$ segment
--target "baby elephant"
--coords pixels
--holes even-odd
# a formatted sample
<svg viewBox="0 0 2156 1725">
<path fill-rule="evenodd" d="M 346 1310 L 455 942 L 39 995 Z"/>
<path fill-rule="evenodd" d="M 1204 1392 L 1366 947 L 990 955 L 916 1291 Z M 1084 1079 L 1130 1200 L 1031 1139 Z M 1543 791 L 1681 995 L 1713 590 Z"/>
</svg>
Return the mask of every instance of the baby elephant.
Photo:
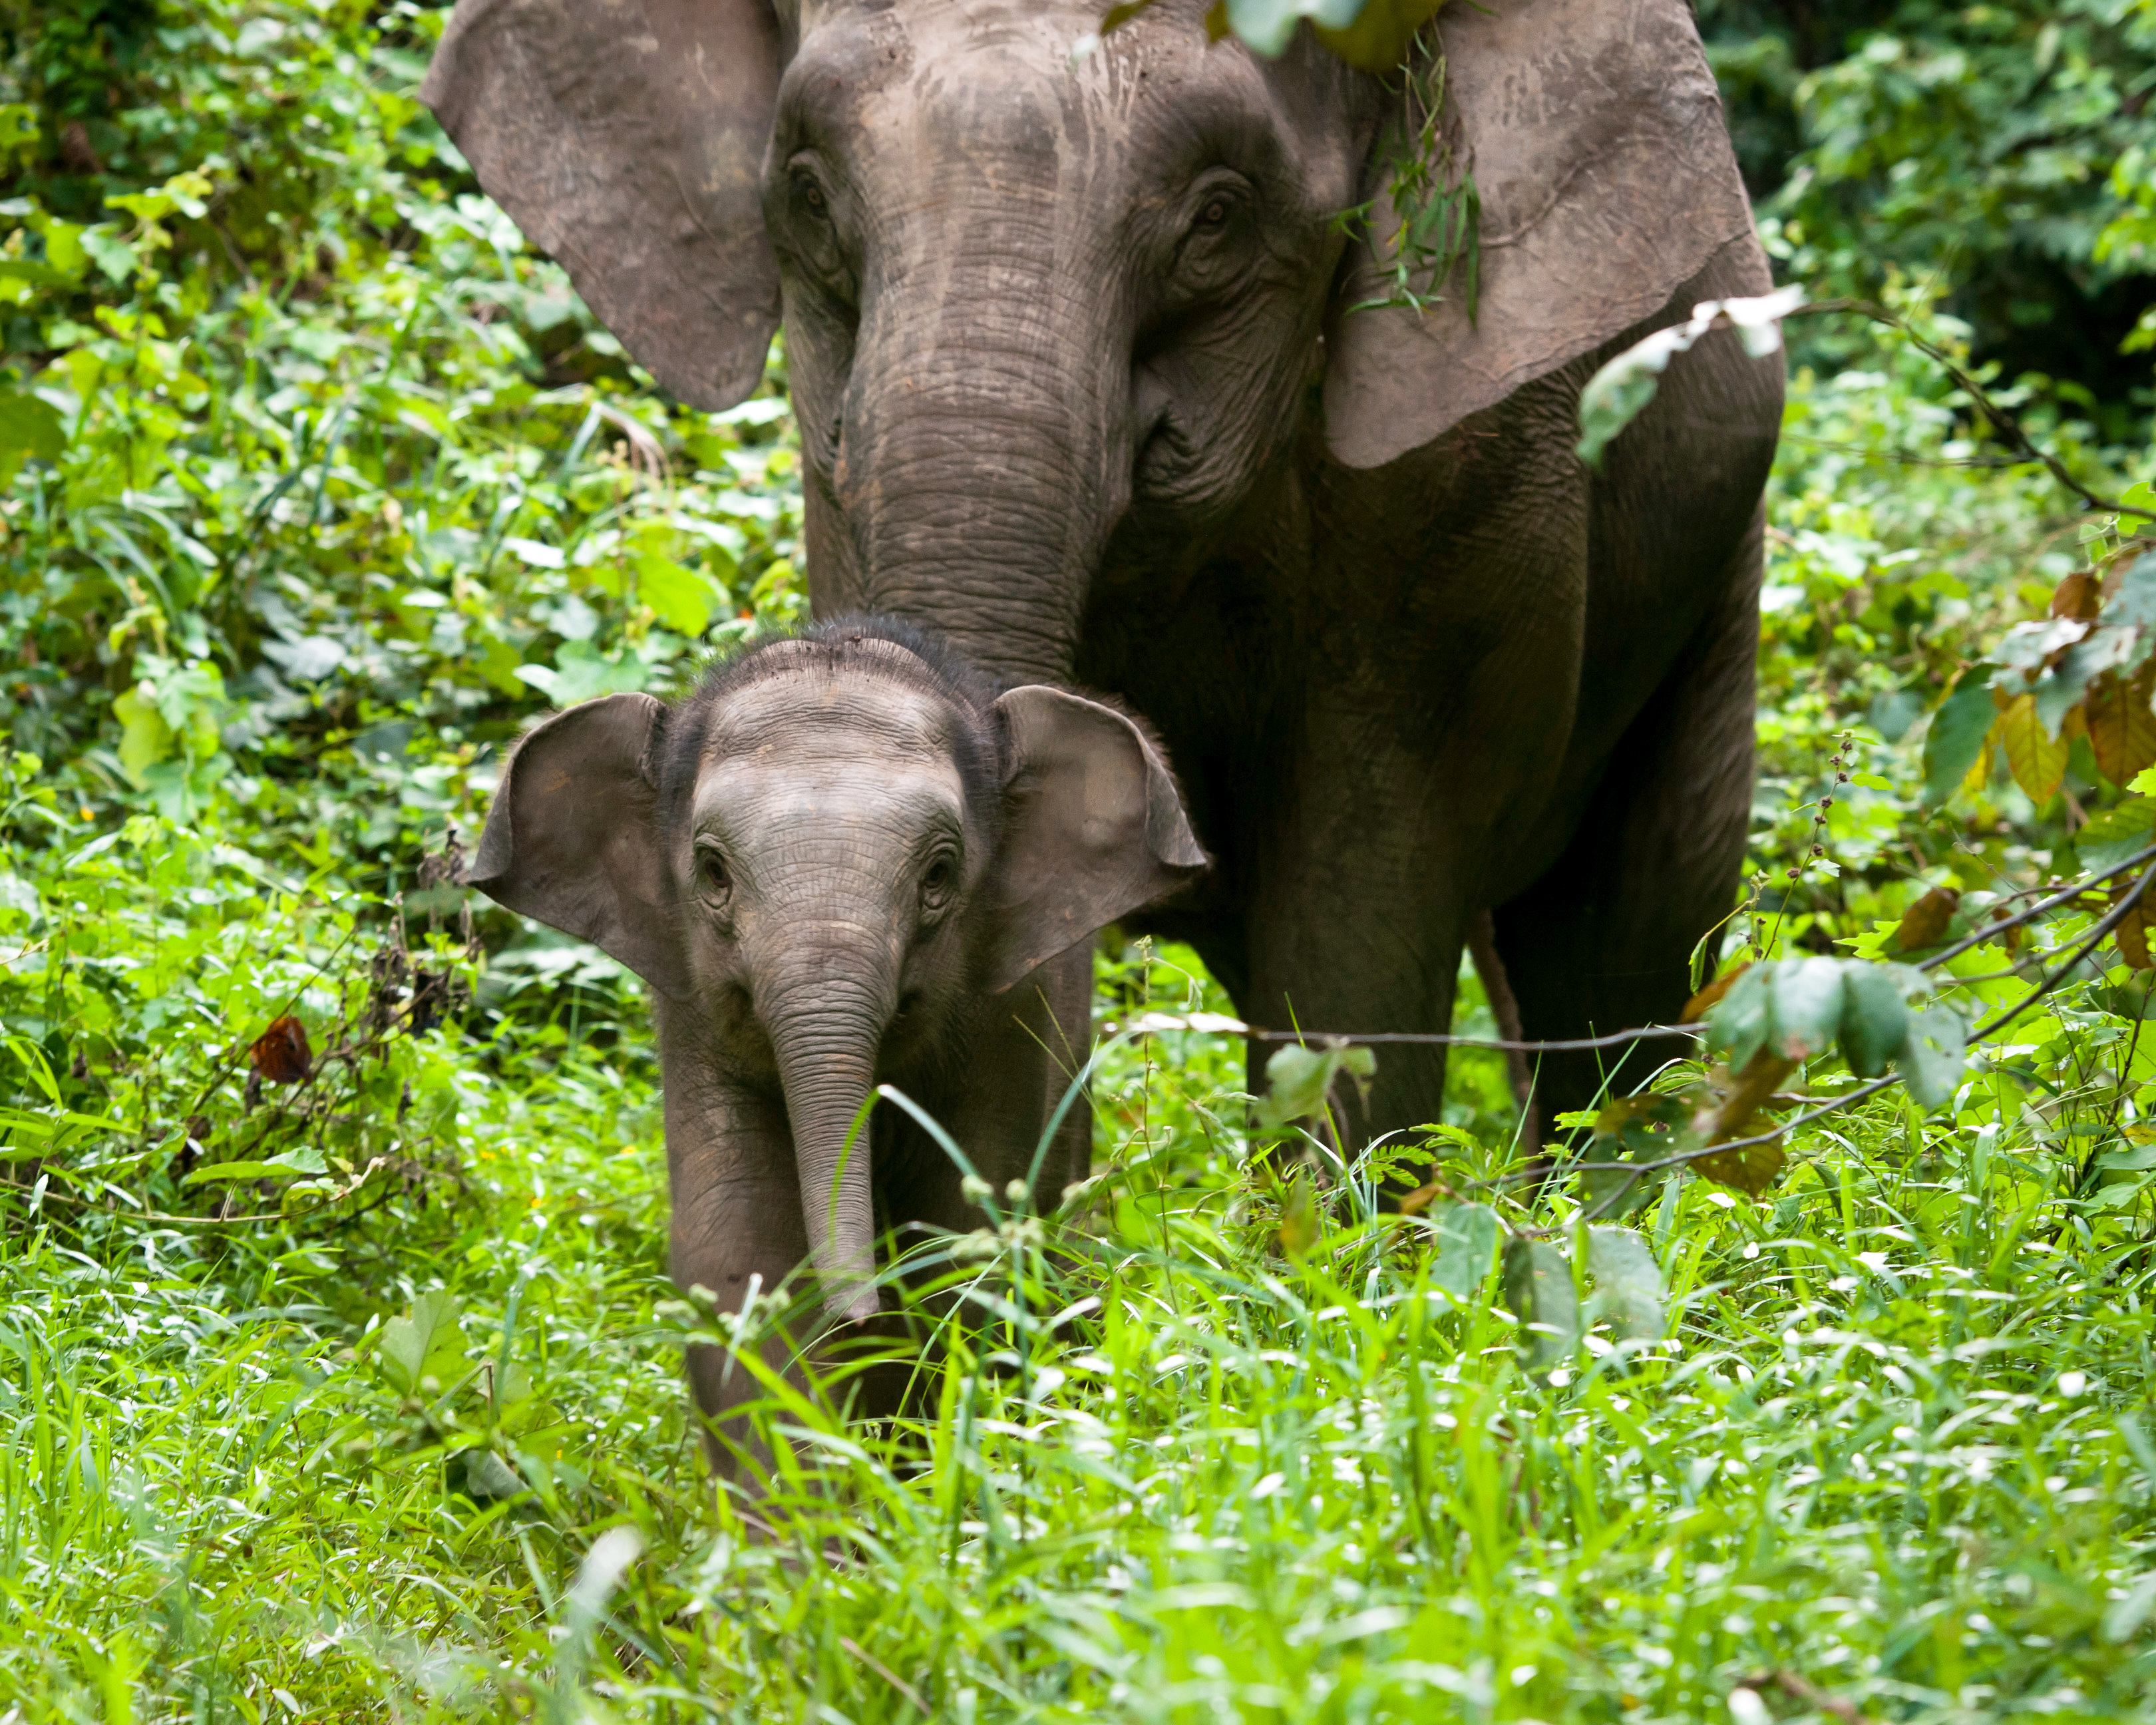
<svg viewBox="0 0 2156 1725">
<path fill-rule="evenodd" d="M 1027 1173 L 1060 1089 L 1044 1085 L 1040 1060 L 993 1060 L 1014 1036 L 1040 1039 L 1071 1072 L 1084 1060 L 1090 1001 L 1048 999 L 1034 969 L 1205 867 L 1168 767 L 1147 732 L 1125 714 L 1069 691 L 1039 685 L 998 691 L 939 644 L 887 621 L 824 624 L 716 665 L 693 696 L 671 707 L 640 693 L 591 701 L 542 721 L 511 752 L 468 880 L 501 904 L 604 948 L 649 984 L 661 1055 L 672 1209 L 671 1273 L 738 1307 L 753 1276 L 767 1288 L 810 1259 L 829 1316 L 858 1322 L 877 1312 L 873 1245 L 880 1224 L 979 1225 L 947 1155 L 887 1105 L 848 1157 L 841 1153 L 855 1116 L 876 1083 L 893 1083 L 941 1121 L 998 1190 Z M 756 1389 L 738 1372 L 727 1395 L 719 1360 L 694 1358 L 691 1378 L 707 1414 Z M 1084 1177 L 1091 1121 L 1076 1108 L 1050 1178 Z"/>
</svg>

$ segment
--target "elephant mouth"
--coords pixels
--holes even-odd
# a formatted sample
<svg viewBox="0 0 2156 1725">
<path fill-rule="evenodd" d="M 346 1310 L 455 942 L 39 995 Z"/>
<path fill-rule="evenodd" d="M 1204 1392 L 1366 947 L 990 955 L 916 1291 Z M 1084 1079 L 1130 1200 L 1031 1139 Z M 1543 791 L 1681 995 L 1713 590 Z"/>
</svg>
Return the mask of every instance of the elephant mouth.
<svg viewBox="0 0 2156 1725">
<path fill-rule="evenodd" d="M 1194 439 L 1171 412 L 1163 411 L 1143 439 L 1134 465 L 1134 495 L 1137 500 L 1152 502 L 1185 501 L 1199 487 L 1202 466 L 1200 452 Z"/>
</svg>

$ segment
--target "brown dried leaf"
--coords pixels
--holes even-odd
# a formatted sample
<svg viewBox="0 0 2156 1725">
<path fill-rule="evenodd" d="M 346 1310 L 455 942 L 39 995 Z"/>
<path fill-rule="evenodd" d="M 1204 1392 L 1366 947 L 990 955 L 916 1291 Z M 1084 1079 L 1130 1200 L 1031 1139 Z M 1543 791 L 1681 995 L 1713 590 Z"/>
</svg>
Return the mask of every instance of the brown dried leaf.
<svg viewBox="0 0 2156 1725">
<path fill-rule="evenodd" d="M 1902 951 L 1912 951 L 1941 943 L 1958 905 L 1960 895 L 1957 889 L 1941 887 L 1928 891 L 1910 906 L 1897 926 L 1895 937 L 1897 946 Z"/>
<path fill-rule="evenodd" d="M 1681 1014 L 1679 1023 L 1688 1024 L 1698 1021 L 1721 1000 L 1740 976 L 1751 967 L 1751 960 L 1738 965 L 1711 982 L 1691 998 Z"/>
<path fill-rule="evenodd" d="M 2120 954 L 2134 970 L 2148 970 L 2153 968 L 2148 944 L 2148 931 L 2152 920 L 2152 906 L 2144 891 L 2139 894 L 2113 931 L 2113 939 Z M 2135 883 L 2130 882 L 2113 894 L 2112 902 L 2115 905 L 2121 900 L 2135 893 Z"/>
<path fill-rule="evenodd" d="M 306 1077 L 312 1066 L 312 1054 L 305 1027 L 297 1018 L 288 1014 L 276 1019 L 250 1047 L 249 1056 L 254 1072 L 270 1081 L 284 1084 L 297 1083 Z"/>
<path fill-rule="evenodd" d="M 1712 1144 L 1758 1136 L 1776 1130 L 1775 1122 L 1758 1111 L 1797 1064 L 1763 1050 L 1737 1076 L 1720 1068 L 1708 1075 L 1706 1101 L 1695 1116 L 1694 1127 L 1702 1142 Z M 1707 1178 L 1755 1196 L 1764 1191 L 1778 1175 L 1788 1159 L 1778 1145 L 1771 1142 L 1715 1152 L 1692 1159 L 1687 1166 Z"/>
<path fill-rule="evenodd" d="M 1688 1164 L 1693 1171 L 1717 1183 L 1757 1197 L 1768 1189 L 1785 1165 L 1788 1158 L 1779 1145 L 1762 1142 L 1736 1150 L 1721 1151 L 1696 1158 Z"/>
<path fill-rule="evenodd" d="M 2046 732 L 2031 693 L 2015 697 L 2001 713 L 1995 727 L 2014 778 L 2039 808 L 2049 803 L 2062 784 L 2070 746 L 2063 736 L 2055 739 Z"/>
<path fill-rule="evenodd" d="M 2066 576 L 2058 585 L 2050 603 L 2050 614 L 2054 617 L 2092 621 L 2098 614 L 2101 600 L 2101 583 L 2092 571 L 2081 571 Z"/>
<path fill-rule="evenodd" d="M 2152 711 L 2152 694 L 2156 694 L 2156 660 L 2153 660 L 2126 680 L 2109 672 L 2093 681 L 2085 699 L 2088 737 L 2100 770 L 2114 784 L 2124 786 L 2138 772 L 2156 762 L 2156 711 Z"/>
</svg>

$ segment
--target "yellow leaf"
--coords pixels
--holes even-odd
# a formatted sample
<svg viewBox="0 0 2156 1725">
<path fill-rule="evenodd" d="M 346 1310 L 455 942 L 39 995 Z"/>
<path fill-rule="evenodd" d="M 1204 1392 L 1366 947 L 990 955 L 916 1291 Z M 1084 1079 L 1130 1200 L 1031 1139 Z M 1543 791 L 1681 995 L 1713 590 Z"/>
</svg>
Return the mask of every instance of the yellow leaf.
<svg viewBox="0 0 2156 1725">
<path fill-rule="evenodd" d="M 1988 785 L 1992 773 L 1994 750 L 1999 740 L 2001 721 L 1995 719 L 1981 742 L 1978 755 L 1962 780 L 1959 789 L 1970 797 L 1981 797 Z"/>
<path fill-rule="evenodd" d="M 2033 693 L 2015 696 L 2001 714 L 1994 726 L 2015 780 L 2040 809 L 2056 794 L 2063 781 L 2070 746 L 2064 736 L 2055 739 L 2047 733 L 2037 713 Z"/>
</svg>

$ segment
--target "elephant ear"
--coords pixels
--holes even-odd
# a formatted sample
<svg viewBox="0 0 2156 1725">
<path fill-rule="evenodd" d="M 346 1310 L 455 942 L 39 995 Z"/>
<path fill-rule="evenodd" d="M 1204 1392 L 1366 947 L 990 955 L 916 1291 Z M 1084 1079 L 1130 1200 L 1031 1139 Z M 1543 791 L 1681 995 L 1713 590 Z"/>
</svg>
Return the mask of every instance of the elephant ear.
<svg viewBox="0 0 2156 1725">
<path fill-rule="evenodd" d="M 1111 708 L 1050 686 L 1028 685 L 1009 691 L 995 702 L 1007 736 L 1005 830 L 995 879 L 997 939 L 987 986 L 994 993 L 1010 988 L 1040 963 L 1076 944 L 1118 917 L 1158 899 L 1209 866 L 1191 829 L 1175 780 L 1158 747 L 1137 722 Z"/>
<path fill-rule="evenodd" d="M 762 219 L 760 182 L 779 77 L 779 30 L 767 0 L 459 0 L 421 91 L 486 189 L 532 240 L 560 261 L 593 311 L 670 391 L 706 410 L 731 406 L 757 387 L 779 314 L 778 274 Z"/>
<path fill-rule="evenodd" d="M 545 721 L 519 741 L 510 757 L 465 881 L 511 910 L 598 946 L 665 994 L 685 999 L 690 989 L 659 839 L 654 758 L 665 709 L 649 695 L 624 693 L 579 704 Z"/>
<path fill-rule="evenodd" d="M 1439 18 L 1452 134 L 1481 197 L 1479 303 L 1471 321 L 1456 281 L 1426 313 L 1395 306 L 1344 312 L 1329 335 L 1324 404 L 1330 448 L 1348 466 L 1380 466 L 1653 315 L 1725 244 L 1753 234 L 1751 214 L 1712 77 L 1686 0 L 1498 0 L 1492 8 L 1449 4 Z M 1383 145 L 1373 155 L 1366 192 L 1378 200 L 1372 228 L 1378 254 L 1391 257 L 1399 221 L 1385 194 L 1391 176 Z M 1345 282 L 1341 305 L 1352 308 L 1386 291 L 1368 250 Z"/>
</svg>

